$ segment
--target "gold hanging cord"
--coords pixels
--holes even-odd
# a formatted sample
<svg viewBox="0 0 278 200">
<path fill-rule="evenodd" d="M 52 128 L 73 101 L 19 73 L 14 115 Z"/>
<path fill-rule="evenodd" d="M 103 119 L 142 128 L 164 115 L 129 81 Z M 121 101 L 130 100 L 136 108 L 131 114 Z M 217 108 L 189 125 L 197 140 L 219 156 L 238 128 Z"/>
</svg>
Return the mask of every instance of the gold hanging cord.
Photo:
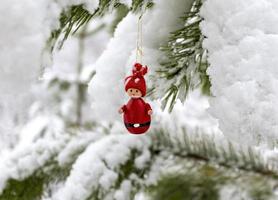
<svg viewBox="0 0 278 200">
<path fill-rule="evenodd" d="M 143 59 L 143 29 L 142 31 L 143 11 L 139 17 L 138 18 L 137 27 L 137 31 L 136 48 L 136 62 L 140 62 L 142 65 Z"/>
</svg>

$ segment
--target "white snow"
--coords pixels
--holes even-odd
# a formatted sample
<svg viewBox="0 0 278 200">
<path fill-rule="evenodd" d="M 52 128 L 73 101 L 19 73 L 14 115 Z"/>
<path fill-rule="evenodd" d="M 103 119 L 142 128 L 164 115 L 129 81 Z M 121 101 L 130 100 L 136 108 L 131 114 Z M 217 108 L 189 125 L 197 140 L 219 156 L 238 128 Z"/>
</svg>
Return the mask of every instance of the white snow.
<svg viewBox="0 0 278 200">
<path fill-rule="evenodd" d="M 244 1 L 238 0 L 231 1 L 227 0 L 220 1 L 216 0 L 206 0 L 201 12 L 204 20 L 201 26 L 203 33 L 207 38 L 202 45 L 208 49 L 210 66 L 208 72 L 212 85 L 211 89 L 213 97 L 210 101 L 210 106 L 209 111 L 219 122 L 220 128 L 224 135 L 233 140 L 244 145 L 272 145 L 277 142 L 278 123 L 278 71 L 276 66 L 278 63 L 277 51 L 278 53 L 278 5 L 276 0 L 264 0 L 258 1 L 248 0 Z"/>
<path fill-rule="evenodd" d="M 177 130 L 182 127 L 186 127 L 187 131 L 194 133 L 197 129 L 201 132 L 208 134 L 223 135 L 219 130 L 217 120 L 210 116 L 206 111 L 209 107 L 208 98 L 202 95 L 198 89 L 188 95 L 185 104 L 178 100 L 175 105 L 172 112 L 170 113 L 166 110 L 161 110 L 161 105 L 159 101 L 155 102 L 153 110 L 156 112 L 154 114 L 155 118 L 153 122 L 154 127 L 161 127 L 169 131 L 170 133 L 175 134 Z"/>
<path fill-rule="evenodd" d="M 128 200 L 132 197 L 130 197 L 130 193 L 132 188 L 131 182 L 128 180 L 126 180 L 122 182 L 119 190 L 116 191 L 114 196 L 115 200 Z"/>
<path fill-rule="evenodd" d="M 130 159 L 131 154 L 133 150 L 137 151 L 140 157 L 140 152 L 142 152 L 142 149 L 148 149 L 150 144 L 149 137 L 135 137 L 131 135 L 110 135 L 112 136 L 107 136 L 94 143 L 91 144 L 82 155 L 80 155 L 73 166 L 72 170 L 64 185 L 53 197 L 54 200 L 76 200 L 85 199 L 89 197 L 91 193 L 99 189 L 99 185 L 103 187 L 106 191 L 107 190 L 114 185 L 117 178 L 117 170 Z M 126 193 L 128 188 L 128 182 L 123 182 L 121 187 L 123 187 L 121 190 L 115 193 L 115 198 L 122 199 L 122 192 Z"/>
<path fill-rule="evenodd" d="M 0 151 L 7 148 L 13 148 L 17 141 L 17 135 L 18 129 L 26 120 L 27 111 L 32 101 L 32 96 L 30 92 L 31 85 L 35 82 L 39 72 L 41 61 L 41 54 L 51 29 L 56 26 L 56 23 L 59 12 L 59 10 L 55 4 L 49 1 L 39 0 L 34 1 L 32 0 L 2 0 L 0 10 L 1 15 L 0 22 L 1 26 L 0 35 L 1 40 L 0 41 L 1 52 L 0 57 L 0 90 L 1 94 L 0 101 L 0 118 L 1 122 L 0 131 Z"/>
<path fill-rule="evenodd" d="M 4 189 L 7 181 L 12 178 L 20 180 L 29 176 L 53 159 L 62 167 L 73 164 L 71 171 L 65 182 L 53 183 L 51 190 L 43 199 L 54 200 L 86 200 L 94 191 L 99 190 L 104 200 L 130 200 L 134 183 L 149 185 L 156 183 L 163 168 L 165 170 L 174 163 L 170 152 L 164 152 L 158 156 L 152 157 L 150 150 L 153 141 L 149 135 L 137 136 L 128 134 L 117 111 L 127 98 L 124 92 L 124 79 L 131 71 L 135 58 L 136 33 L 138 15 L 128 14 L 119 25 L 113 37 L 106 46 L 110 36 L 105 30 L 85 40 L 84 62 L 85 68 L 80 76 L 76 76 L 79 42 L 76 37 L 69 38 L 60 52 L 54 51 L 52 68 L 47 71 L 44 81 L 50 80 L 54 77 L 72 82 L 88 80 L 93 70 L 96 69 L 96 75 L 91 81 L 89 89 L 93 101 L 91 110 L 87 108 L 88 102 L 84 108 L 84 118 L 88 120 L 96 119 L 99 126 L 92 131 L 75 129 L 71 134 L 65 130 L 66 117 L 74 117 L 74 93 L 61 94 L 58 89 L 39 91 L 41 97 L 57 93 L 62 96 L 61 106 L 51 102 L 46 98 L 44 102 L 37 102 L 30 113 L 32 118 L 20 132 L 19 143 L 14 150 L 0 157 L 0 193 Z M 218 128 L 218 121 L 224 134 L 243 143 L 257 144 L 261 141 L 268 142 L 271 138 L 276 138 L 278 111 L 276 107 L 278 91 L 275 87 L 277 83 L 276 78 L 278 71 L 274 67 L 277 61 L 276 54 L 278 46 L 277 33 L 278 29 L 276 25 L 278 7 L 273 0 L 250 1 L 207 0 L 201 12 L 205 19 L 201 29 L 207 37 L 203 46 L 209 49 L 209 60 L 211 64 L 209 71 L 212 83 L 212 92 L 215 97 L 210 99 L 210 106 L 206 97 L 202 97 L 198 91 L 192 92 L 184 104 L 178 101 L 171 114 L 160 109 L 160 100 L 148 101 L 152 104 L 154 112 L 150 134 L 155 134 L 155 128 L 166 130 L 175 138 L 185 128 L 193 139 L 195 131 L 216 137 L 216 145 L 226 144 Z M 0 9 L 3 16 L 0 21 L 4 28 L 0 30 L 0 38 L 8 38 L 8 42 L 0 40 L 0 46 L 6 54 L 0 55 L 1 71 L 1 80 L 0 91 L 7 97 L 0 97 L 4 110 L 1 118 L 8 122 L 14 110 L 22 112 L 16 104 L 22 101 L 23 94 L 13 102 L 14 96 L 28 91 L 38 73 L 43 45 L 51 29 L 58 26 L 57 18 L 61 9 L 82 3 L 93 13 L 99 2 L 95 0 L 59 0 L 55 1 L 5 0 Z M 143 19 L 143 46 L 144 54 L 143 63 L 149 66 L 150 71 L 146 77 L 149 87 L 164 83 L 155 80 L 155 71 L 159 66 L 159 59 L 163 55 L 158 48 L 166 42 L 170 32 L 182 26 L 179 18 L 190 6 L 193 1 L 175 0 L 169 1 L 157 0 L 154 7 L 145 13 Z M 134 153 L 134 170 L 143 170 L 152 162 L 149 172 L 144 174 L 144 180 L 133 172 L 121 182 L 118 189 L 114 188 L 120 175 L 121 167 L 128 162 Z M 277 163 L 277 148 L 273 151 L 263 152 L 265 160 Z M 97 19 L 87 27 L 91 30 L 113 18 Z M 233 194 L 233 188 L 222 188 L 220 196 L 224 199 Z M 11 139 L 5 139 L 0 129 L 0 145 Z M 147 199 L 141 192 L 136 199 Z M 120 0 L 130 6 L 131 0 Z M 46 111 L 42 113 L 40 109 L 43 103 Z M 63 120 L 57 117 L 57 112 L 63 116 Z M 207 108 L 215 118 L 206 113 Z M 21 107 L 27 109 L 24 103 Z M 7 18 L 11 18 L 11 24 Z"/>
<path fill-rule="evenodd" d="M 250 200 L 252 199 L 247 192 L 243 190 L 244 189 L 237 185 L 235 185 L 229 184 L 231 185 L 226 185 L 220 189 L 219 195 L 219 199 L 222 200 Z"/>
<path fill-rule="evenodd" d="M 115 172 L 109 169 L 107 169 L 104 171 L 104 175 L 99 179 L 99 183 L 102 188 L 108 191 L 110 187 L 112 187 L 115 182 L 117 179 L 119 175 Z"/>
<path fill-rule="evenodd" d="M 63 124 L 61 120 L 57 118 L 53 117 L 48 122 L 46 131 L 44 133 L 43 131 L 36 133 L 36 138 L 33 134 L 33 138 L 28 140 L 23 140 L 22 143 L 19 143 L 14 150 L 8 153 L 1 157 L 0 166 L 1 173 L 0 176 L 0 194 L 5 187 L 7 180 L 12 178 L 20 180 L 25 178 L 32 174 L 36 170 L 41 167 L 47 162 L 55 155 L 62 150 L 67 141 L 70 139 L 69 134 L 63 132 Z M 29 132 L 33 131 L 31 125 L 29 125 Z M 32 125 L 36 127 L 36 123 Z"/>
<path fill-rule="evenodd" d="M 143 148 L 143 151 L 142 155 L 136 158 L 134 162 L 136 167 L 139 169 L 143 169 L 146 165 L 148 161 L 149 162 L 151 158 L 151 154 L 149 150 L 145 148 L 144 150 Z"/>
<path fill-rule="evenodd" d="M 120 0 L 120 2 L 128 6 L 129 7 L 133 6 L 132 5 L 132 0 Z"/>
<path fill-rule="evenodd" d="M 78 154 L 82 153 L 82 150 L 85 150 L 88 145 L 89 147 L 89 145 L 104 136 L 103 135 L 103 134 L 98 132 L 94 132 L 94 133 L 91 132 L 81 131 L 81 133 L 77 134 L 59 153 L 57 157 L 58 164 L 61 166 L 65 166 L 65 165 L 69 164 L 74 161 L 75 156 L 80 155 Z"/>
</svg>

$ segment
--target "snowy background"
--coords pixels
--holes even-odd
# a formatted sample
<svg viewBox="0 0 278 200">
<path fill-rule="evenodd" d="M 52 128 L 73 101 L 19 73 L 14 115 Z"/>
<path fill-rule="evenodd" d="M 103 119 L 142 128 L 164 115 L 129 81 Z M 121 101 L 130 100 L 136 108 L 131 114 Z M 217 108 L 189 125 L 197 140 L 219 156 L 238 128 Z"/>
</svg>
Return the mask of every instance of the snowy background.
<svg viewBox="0 0 278 200">
<path fill-rule="evenodd" d="M 138 14 L 127 13 L 112 34 L 110 25 L 117 14 L 112 11 L 103 17 L 92 20 L 82 32 L 87 36 L 82 38 L 77 34 L 68 38 L 61 49 L 55 48 L 51 55 L 47 50 L 47 41 L 52 30 L 58 28 L 60 12 L 69 6 L 83 3 L 91 13 L 98 7 L 98 1 L 75 0 L 68 1 L 36 0 L 2 0 L 0 7 L 0 47 L 1 51 L 0 58 L 0 94 L 0 191 L 3 192 L 10 178 L 22 180 L 44 167 L 52 159 L 61 167 L 73 165 L 66 180 L 49 184 L 43 199 L 64 200 L 85 200 L 91 195 L 91 191 L 101 187 L 103 194 L 111 189 L 119 176 L 119 166 L 127 161 L 133 151 L 140 152 L 135 159 L 135 168 L 142 170 L 151 159 L 151 137 L 128 135 L 117 111 L 120 106 L 127 101 L 123 84 L 124 77 L 130 73 L 135 56 L 137 22 Z M 177 101 L 171 114 L 161 108 L 161 99 L 147 98 L 154 110 L 151 133 L 159 129 L 166 130 L 173 135 L 178 134 L 182 126 L 191 134 L 201 134 L 215 138 L 217 145 L 222 144 L 226 149 L 226 141 L 230 140 L 238 145 L 253 147 L 262 154 L 263 159 L 277 164 L 277 152 L 276 148 L 278 127 L 278 93 L 276 76 L 278 72 L 275 67 L 277 63 L 278 41 L 277 37 L 278 5 L 274 0 L 252 1 L 206 0 L 201 10 L 201 15 L 204 19 L 201 25 L 202 33 L 207 37 L 202 45 L 208 50 L 210 66 L 208 72 L 211 82 L 212 97 L 205 96 L 198 90 L 192 91 L 184 103 Z M 189 11 L 193 1 L 176 0 L 170 1 L 156 0 L 154 8 L 147 10 L 143 17 L 144 53 L 144 62 L 150 69 L 146 79 L 150 87 L 158 84 L 155 73 L 160 66 L 159 62 L 163 54 L 159 48 L 165 44 L 171 31 L 179 29 L 183 24 L 179 23 L 179 18 L 184 12 Z M 106 199 L 128 200 L 132 189 L 131 182 L 138 179 L 136 175 L 131 175 L 128 180 L 122 182 L 119 188 L 105 196 Z M 168 166 L 168 159 L 160 166 L 162 157 L 154 161 L 147 182 L 151 183 L 157 180 L 156 168 Z M 132 1 L 120 1 L 130 7 Z M 136 199 L 146 199 L 141 192 Z M 85 100 L 81 98 L 79 92 L 83 92 Z M 79 88 L 80 84 L 85 87 L 84 91 Z M 223 198 L 226 190 L 222 188 Z M 80 121 L 84 127 L 78 127 Z"/>
</svg>

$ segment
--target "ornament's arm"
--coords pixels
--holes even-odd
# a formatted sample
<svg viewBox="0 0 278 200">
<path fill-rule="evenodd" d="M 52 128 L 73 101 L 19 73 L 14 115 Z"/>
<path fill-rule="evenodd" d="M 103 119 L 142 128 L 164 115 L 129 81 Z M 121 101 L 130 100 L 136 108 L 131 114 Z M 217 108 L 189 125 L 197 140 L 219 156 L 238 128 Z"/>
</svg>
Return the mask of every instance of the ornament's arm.
<svg viewBox="0 0 278 200">
<path fill-rule="evenodd" d="M 151 107 L 150 104 L 146 103 L 145 106 L 146 111 L 148 115 L 151 115 L 153 112 Z"/>
<path fill-rule="evenodd" d="M 149 103 L 147 103 L 146 102 L 145 107 L 147 111 L 152 110 L 152 109 Z"/>
<path fill-rule="evenodd" d="M 126 112 L 127 108 L 126 110 L 126 105 L 123 105 L 119 110 L 118 112 L 121 114 L 125 112 Z"/>
<path fill-rule="evenodd" d="M 123 105 L 121 108 L 125 113 L 126 111 L 127 110 L 126 105 Z"/>
</svg>

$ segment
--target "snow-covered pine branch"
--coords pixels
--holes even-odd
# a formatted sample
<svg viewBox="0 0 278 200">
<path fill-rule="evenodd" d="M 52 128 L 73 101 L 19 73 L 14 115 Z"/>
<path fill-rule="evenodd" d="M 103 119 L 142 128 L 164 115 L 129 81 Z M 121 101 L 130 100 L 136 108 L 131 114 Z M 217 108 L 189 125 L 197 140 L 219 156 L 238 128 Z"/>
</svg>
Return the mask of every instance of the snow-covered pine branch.
<svg viewBox="0 0 278 200">
<path fill-rule="evenodd" d="M 205 94 L 209 94 L 210 86 L 209 78 L 206 72 L 208 65 L 206 49 L 201 48 L 204 36 L 202 34 L 199 26 L 202 19 L 199 14 L 202 4 L 202 0 L 195 0 L 189 12 L 185 12 L 180 21 L 183 23 L 183 27 L 170 33 L 167 45 L 164 46 L 160 49 L 165 52 L 167 58 L 161 61 L 161 67 L 157 70 L 158 78 L 158 83 L 154 89 L 159 98 L 163 98 L 163 108 L 168 107 L 170 112 L 172 109 L 178 99 L 184 102 L 189 92 L 197 88 L 201 88 L 201 91 Z"/>
<path fill-rule="evenodd" d="M 15 162 L 13 168 L 5 165 L 1 167 L 3 172 L 11 171 L 7 185 L 0 198 L 7 198 L 11 195 L 19 195 L 21 190 L 17 190 L 30 182 L 30 180 L 43 180 L 42 193 L 31 192 L 29 196 L 35 195 L 40 198 L 59 200 L 113 199 L 128 200 L 141 191 L 147 191 L 152 188 L 153 193 L 165 185 L 161 183 L 165 177 L 178 176 L 183 184 L 192 175 L 192 190 L 202 180 L 213 180 L 213 185 L 220 185 L 215 188 L 205 188 L 199 187 L 200 192 L 210 191 L 219 194 L 231 184 L 237 185 L 235 177 L 241 177 L 238 181 L 242 183 L 241 180 L 250 181 L 251 184 L 236 191 L 234 195 L 239 196 L 244 192 L 255 191 L 262 196 L 267 191 L 273 190 L 277 177 L 275 168 L 271 168 L 269 160 L 264 160 L 261 156 L 259 151 L 252 149 L 239 151 L 238 147 L 223 139 L 215 140 L 216 135 L 192 132 L 188 133 L 183 126 L 161 131 L 155 130 L 143 137 L 135 137 L 131 135 L 119 134 L 121 126 L 114 126 L 111 130 L 112 135 L 102 135 L 100 129 L 93 132 L 80 132 L 72 136 L 65 134 L 52 138 L 60 146 L 49 154 L 49 150 L 54 148 L 50 140 L 54 135 L 46 133 L 42 139 L 24 142 L 25 148 L 18 147 L 5 163 Z M 257 188 L 258 184 L 263 184 L 264 188 Z M 251 183 L 253 179 L 257 180 L 256 184 Z M 169 188 L 174 188 L 178 185 L 174 184 Z M 24 149 L 25 153 L 17 154 Z M 203 173 L 202 179 L 197 178 Z M 271 191 L 267 196 L 273 196 Z M 225 178 L 224 182 L 218 181 Z M 56 174 L 58 170 L 62 174 Z M 27 145 L 32 148 L 26 149 Z M 40 165 L 34 164 L 39 161 Z M 173 110 L 172 115 L 177 111 Z M 185 187 L 186 183 L 181 185 Z"/>
<path fill-rule="evenodd" d="M 145 168 L 148 168 L 151 161 L 151 154 L 149 147 L 151 143 L 150 138 L 144 137 L 134 137 L 130 135 L 112 135 L 104 138 L 95 143 L 93 143 L 87 147 L 86 151 L 80 156 L 78 158 L 73 166 L 70 176 L 67 179 L 63 187 L 57 191 L 52 198 L 55 200 L 62 200 L 66 199 L 77 200 L 92 198 L 93 199 L 115 199 L 119 200 L 128 199 L 133 199 L 133 197 L 137 192 L 136 185 L 140 186 L 143 183 L 141 179 L 143 178 L 145 172 Z"/>
<path fill-rule="evenodd" d="M 273 147 L 277 145 L 278 119 L 278 107 L 277 70 L 278 58 L 275 53 L 278 52 L 278 30 L 276 25 L 278 17 L 277 13 L 278 9 L 276 0 L 270 0 L 257 1 L 249 0 L 245 1 L 237 0 L 233 1 L 225 0 L 221 1 L 213 0 L 206 0 L 200 14 L 205 18 L 201 25 L 203 34 L 207 37 L 204 41 L 203 45 L 209 52 L 208 58 L 210 65 L 208 72 L 212 84 L 211 91 L 214 98 L 210 99 L 210 106 L 209 111 L 215 118 L 219 119 L 220 128 L 225 136 L 238 142 L 243 145 L 259 145 Z"/>
<path fill-rule="evenodd" d="M 64 0 L 59 0 L 58 3 L 63 9 L 60 15 L 60 19 L 59 20 L 60 24 L 58 28 L 52 31 L 51 35 L 48 41 L 48 44 L 52 50 L 58 41 L 58 47 L 61 48 L 64 42 L 70 35 L 74 34 L 82 27 L 86 25 L 89 21 L 98 17 L 101 17 L 117 8 L 121 6 L 125 6 L 133 12 L 138 12 L 138 10 L 142 10 L 144 8 L 148 8 L 153 5 L 152 0 L 114 0 L 110 1 L 104 0 L 91 0 L 93 1 L 85 0 L 74 0 L 69 2 Z"/>
<path fill-rule="evenodd" d="M 66 0 L 48 1 L 42 0 L 13 2 L 28 13 L 19 12 L 16 16 L 8 9 L 2 10 L 5 16 L 26 19 L 23 25 L 25 32 L 11 33 L 13 28 L 3 29 L 6 35 L 11 35 L 12 41 L 18 40 L 19 47 L 24 49 L 29 57 L 21 60 L 33 70 L 38 61 L 46 37 L 52 29 L 53 45 L 59 45 L 60 40 L 67 39 L 62 49 L 52 49 L 53 63 L 44 63 L 46 70 L 40 84 L 36 84 L 36 101 L 31 108 L 29 121 L 20 133 L 19 144 L 11 151 L 0 156 L 0 200 L 14 199 L 27 200 L 93 200 L 124 200 L 137 199 L 140 192 L 160 200 L 174 197 L 180 199 L 197 197 L 201 199 L 219 199 L 224 200 L 236 198 L 253 199 L 277 199 L 277 152 L 260 148 L 248 147 L 230 142 L 224 138 L 217 126 L 217 121 L 205 112 L 209 105 L 206 97 L 201 97 L 197 91 L 193 92 L 184 103 L 177 100 L 171 114 L 162 110 L 160 101 L 165 92 L 156 93 L 157 101 L 152 101 L 155 112 L 152 123 L 152 129 L 145 135 L 138 137 L 127 134 L 116 112 L 118 107 L 123 101 L 123 79 L 130 71 L 135 58 L 136 33 L 138 17 L 143 10 L 143 38 L 144 64 L 149 65 L 151 88 L 158 86 L 164 87 L 177 83 L 186 73 L 177 74 L 169 83 L 157 78 L 156 70 L 161 69 L 160 64 L 165 55 L 159 48 L 166 45 L 170 38 L 170 53 L 182 66 L 194 58 L 189 56 L 192 49 L 188 49 L 189 42 L 183 34 L 186 43 L 171 40 L 171 32 L 182 33 L 196 33 L 196 40 L 193 46 L 197 57 L 204 53 L 201 43 L 203 39 L 199 27 L 201 19 L 195 6 L 201 1 L 197 0 L 150 1 L 134 0 L 109 1 L 105 0 Z M 265 69 L 261 67 L 265 57 L 276 47 L 270 48 L 271 39 L 275 40 L 275 26 L 269 27 L 260 22 L 259 17 L 266 18 L 274 24 L 276 18 L 274 0 L 235 2 L 207 0 L 201 13 L 205 20 L 201 23 L 203 34 L 207 36 L 203 46 L 209 50 L 210 74 L 212 78 L 213 88 L 212 112 L 219 118 L 222 130 L 246 140 L 250 144 L 249 136 L 253 137 L 254 123 L 259 123 L 261 112 L 274 126 L 275 116 L 270 118 L 264 110 L 268 111 L 275 102 L 275 88 L 270 85 L 263 85 L 268 78 L 275 85 L 275 58 L 268 60 Z M 246 90 L 254 85 L 251 104 L 247 100 L 250 93 L 243 94 L 237 99 L 238 89 Z M 20 78 L 24 77 L 20 67 L 13 59 L 8 66 L 15 65 L 19 70 Z M 237 124 L 241 110 L 247 124 Z M 275 133 L 275 126 L 266 136 L 261 140 L 269 140 Z M 261 47 L 262 51 L 248 48 L 253 42 Z M 2 42 L 11 53 L 14 43 Z M 178 59 L 184 51 L 188 57 L 186 61 Z M 261 123 L 263 131 L 268 131 L 269 123 Z M 256 72 L 265 72 L 260 75 L 250 70 L 251 64 L 255 66 Z M 34 49 L 25 47 L 32 43 L 39 44 Z M 89 98 L 85 90 L 90 79 Z M 190 70 L 200 70 L 195 63 Z M 194 19 L 179 18 L 188 14 Z M 256 111 L 254 106 L 258 101 L 260 110 Z M 121 6 L 123 13 L 115 13 Z M 256 10 L 264 11 L 257 16 Z M 243 66 L 248 70 L 237 70 Z M 91 97 L 94 98 L 91 111 Z M 236 67 L 228 67 L 237 62 Z M 25 84 L 19 86 L 19 92 Z M 31 59 L 34 55 L 34 66 Z M 237 127 L 235 132 L 231 127 Z M 170 55 L 170 62 L 174 62 Z"/>
</svg>

